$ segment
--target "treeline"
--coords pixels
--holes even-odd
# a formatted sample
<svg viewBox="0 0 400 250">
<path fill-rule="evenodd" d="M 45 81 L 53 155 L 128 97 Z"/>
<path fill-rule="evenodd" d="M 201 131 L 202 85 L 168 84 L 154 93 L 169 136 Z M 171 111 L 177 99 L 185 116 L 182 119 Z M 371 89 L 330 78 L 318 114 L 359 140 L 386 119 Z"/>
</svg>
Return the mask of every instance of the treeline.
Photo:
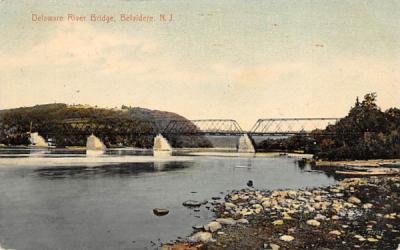
<svg viewBox="0 0 400 250">
<path fill-rule="evenodd" d="M 391 108 L 383 112 L 376 103 L 376 93 L 366 94 L 362 103 L 357 99 L 355 105 L 350 110 L 347 116 L 339 121 L 334 125 L 328 126 L 325 130 L 313 132 L 313 137 L 316 142 L 315 157 L 332 160 L 351 159 L 368 159 L 391 158 L 400 158 L 400 109 L 396 108 Z"/>
<path fill-rule="evenodd" d="M 335 125 L 329 125 L 325 130 L 316 130 L 307 136 L 295 136 L 287 138 L 275 139 L 269 139 L 259 143 L 258 148 L 265 151 L 291 151 L 300 150 L 305 152 L 314 154 L 314 158 L 334 160 L 357 159 L 400 158 L 400 109 L 396 108 L 391 108 L 383 112 L 376 104 L 377 95 L 373 92 L 364 96 L 364 98 L 361 102 L 357 99 L 354 106 L 350 110 L 347 116 L 341 119 Z"/>
<path fill-rule="evenodd" d="M 88 135 L 92 133 L 101 138 L 108 147 L 119 146 L 130 146 L 144 148 L 149 148 L 153 146 L 154 135 L 171 120 L 187 120 L 183 117 L 174 113 L 134 107 L 136 108 L 124 106 L 120 109 L 108 109 L 79 105 L 68 105 L 60 103 L 56 103 L 0 111 L 0 143 L 11 146 L 18 145 L 29 145 L 29 132 L 37 132 L 46 139 L 50 139 L 55 142 L 58 147 L 71 146 L 84 146 Z M 173 146 L 178 147 L 186 147 L 191 146 L 204 147 L 210 145 L 209 141 L 203 137 L 196 136 L 192 138 L 172 136 Z"/>
</svg>

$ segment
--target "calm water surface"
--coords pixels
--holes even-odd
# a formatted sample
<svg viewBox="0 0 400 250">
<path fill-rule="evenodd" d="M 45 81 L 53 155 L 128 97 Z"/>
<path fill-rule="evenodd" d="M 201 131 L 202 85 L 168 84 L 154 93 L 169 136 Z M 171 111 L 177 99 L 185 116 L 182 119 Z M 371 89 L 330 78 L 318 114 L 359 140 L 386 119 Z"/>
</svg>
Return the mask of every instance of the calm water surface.
<svg viewBox="0 0 400 250">
<path fill-rule="evenodd" d="M 295 158 L 247 157 L 198 156 L 188 157 L 175 157 L 170 161 L 166 160 L 159 162 L 150 156 L 136 156 L 141 162 L 135 162 L 135 156 L 106 156 L 94 164 L 90 161 L 69 163 L 74 159 L 86 159 L 80 154 L 33 154 L 30 158 L 26 152 L 14 152 L 11 158 L 10 152 L 0 152 L 0 247 L 19 250 L 38 249 L 42 250 L 53 249 L 157 249 L 161 242 L 165 242 L 189 235 L 193 225 L 206 223 L 212 219 L 212 213 L 203 206 L 198 213 L 181 205 L 187 199 L 200 200 L 209 200 L 214 196 L 223 197 L 228 190 L 245 188 L 247 180 L 253 180 L 255 188 L 264 189 L 299 188 L 327 185 L 334 183 L 334 179 L 322 173 L 308 171 L 310 167 L 298 168 Z M 171 213 L 162 217 L 155 216 L 152 211 L 156 207 L 169 209 Z M 24 159 L 16 165 L 12 161 Z M 111 164 L 108 158 L 113 158 Z"/>
</svg>

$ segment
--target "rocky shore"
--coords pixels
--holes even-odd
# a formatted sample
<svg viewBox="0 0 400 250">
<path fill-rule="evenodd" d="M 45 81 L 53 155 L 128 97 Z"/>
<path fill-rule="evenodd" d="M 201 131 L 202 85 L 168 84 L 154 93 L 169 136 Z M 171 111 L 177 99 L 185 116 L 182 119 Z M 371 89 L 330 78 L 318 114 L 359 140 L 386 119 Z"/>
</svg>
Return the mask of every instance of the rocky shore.
<svg viewBox="0 0 400 250">
<path fill-rule="evenodd" d="M 222 200 L 213 203 L 216 219 L 202 227 L 197 226 L 196 231 L 185 242 L 178 242 L 173 245 L 164 245 L 162 249 L 308 249 L 400 249 L 400 177 L 379 177 L 346 179 L 333 186 L 301 190 L 279 190 L 273 191 L 246 189 L 231 192 Z"/>
</svg>

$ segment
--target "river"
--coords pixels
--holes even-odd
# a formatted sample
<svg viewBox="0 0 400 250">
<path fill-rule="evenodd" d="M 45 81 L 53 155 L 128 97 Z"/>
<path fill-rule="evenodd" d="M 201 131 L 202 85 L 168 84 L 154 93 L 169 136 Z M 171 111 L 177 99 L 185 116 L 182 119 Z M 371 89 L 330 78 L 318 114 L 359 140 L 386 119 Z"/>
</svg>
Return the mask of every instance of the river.
<svg viewBox="0 0 400 250">
<path fill-rule="evenodd" d="M 196 224 L 203 224 L 211 220 L 213 214 L 203 205 L 198 212 L 181 205 L 186 200 L 210 200 L 217 195 L 222 198 L 228 190 L 246 188 L 247 181 L 252 180 L 255 188 L 266 189 L 301 188 L 333 184 L 335 180 L 323 173 L 310 171 L 309 165 L 301 168 L 296 164 L 296 158 L 282 157 L 224 155 L 178 156 L 158 159 L 151 156 L 123 155 L 110 155 L 94 158 L 87 158 L 83 154 L 68 152 L 41 152 L 0 150 L 0 248 L 21 250 L 74 249 L 157 249 L 161 242 L 166 242 L 189 235 L 192 231 L 191 227 Z M 153 215 L 152 208 L 166 208 L 170 211 L 168 215 L 160 217 Z"/>
</svg>

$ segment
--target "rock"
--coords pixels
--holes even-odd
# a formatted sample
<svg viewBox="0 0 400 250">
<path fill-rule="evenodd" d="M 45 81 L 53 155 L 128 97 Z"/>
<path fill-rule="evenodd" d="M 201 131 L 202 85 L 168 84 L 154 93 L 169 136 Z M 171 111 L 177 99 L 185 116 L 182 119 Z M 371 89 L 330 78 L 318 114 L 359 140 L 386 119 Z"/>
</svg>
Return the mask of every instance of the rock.
<svg viewBox="0 0 400 250">
<path fill-rule="evenodd" d="M 374 206 L 370 203 L 366 203 L 362 205 L 362 208 L 367 209 L 373 208 L 371 207 Z"/>
<path fill-rule="evenodd" d="M 285 212 L 284 214 L 283 212 L 283 219 L 286 220 L 292 220 L 293 219 L 289 214 Z"/>
<path fill-rule="evenodd" d="M 250 179 L 247 183 L 248 188 L 249 187 L 253 187 L 253 181 L 251 180 Z"/>
<path fill-rule="evenodd" d="M 265 200 L 262 204 L 262 205 L 264 208 L 268 208 L 271 207 L 271 202 L 269 200 Z"/>
<path fill-rule="evenodd" d="M 250 222 L 246 219 L 243 218 L 241 219 L 236 220 L 236 223 L 243 224 L 247 224 Z"/>
<path fill-rule="evenodd" d="M 373 237 L 369 237 L 368 236 L 367 241 L 372 242 L 378 242 L 378 239 L 372 238 Z"/>
<path fill-rule="evenodd" d="M 202 202 L 197 201 L 193 200 L 188 200 L 184 202 L 183 201 L 183 206 L 190 207 L 198 207 L 202 205 Z"/>
<path fill-rule="evenodd" d="M 284 221 L 282 220 L 276 220 L 271 223 L 274 225 L 283 225 L 284 223 Z"/>
<path fill-rule="evenodd" d="M 219 218 L 215 220 L 222 225 L 235 225 L 236 223 L 236 221 L 234 219 L 230 218 Z"/>
<path fill-rule="evenodd" d="M 213 200 L 220 200 L 222 198 L 220 197 L 212 197 Z"/>
<path fill-rule="evenodd" d="M 224 235 L 225 233 L 221 231 L 217 232 L 218 235 Z"/>
<path fill-rule="evenodd" d="M 237 206 L 234 204 L 229 202 L 225 202 L 227 203 L 224 203 L 226 209 L 236 208 Z"/>
<path fill-rule="evenodd" d="M 330 218 L 333 220 L 339 220 L 339 216 L 335 215 L 334 215 Z"/>
<path fill-rule="evenodd" d="M 361 202 L 361 200 L 354 196 L 350 196 L 352 197 L 349 197 L 347 201 L 350 203 L 355 204 L 360 204 Z"/>
<path fill-rule="evenodd" d="M 356 238 L 360 241 L 365 241 L 366 240 L 363 236 L 359 235 L 355 235 L 354 238 Z"/>
<path fill-rule="evenodd" d="M 212 222 L 211 222 L 208 224 L 204 226 L 205 230 L 212 232 L 214 232 L 222 228 L 221 224 L 219 222 L 215 221 L 214 221 Z"/>
<path fill-rule="evenodd" d="M 314 218 L 314 220 L 325 220 L 326 218 L 326 216 L 319 214 L 317 214 Z"/>
<path fill-rule="evenodd" d="M 319 225 L 320 227 L 320 222 L 316 220 L 310 219 L 312 220 L 307 220 L 306 224 L 307 223 L 309 225 L 318 227 Z"/>
<path fill-rule="evenodd" d="M 289 235 L 284 235 L 279 238 L 279 239 L 286 242 L 290 242 L 290 241 L 294 240 L 294 237 Z"/>
<path fill-rule="evenodd" d="M 235 194 L 230 196 L 232 197 L 230 198 L 233 202 L 234 201 L 239 199 L 239 195 Z"/>
<path fill-rule="evenodd" d="M 193 242 L 201 242 L 205 243 L 209 242 L 213 240 L 212 238 L 212 234 L 208 232 L 198 232 L 191 236 L 189 240 Z"/>
<path fill-rule="evenodd" d="M 330 231 L 329 234 L 336 235 L 338 236 L 341 235 L 341 232 L 337 230 L 332 230 L 334 231 Z"/>
<path fill-rule="evenodd" d="M 195 230 L 200 230 L 204 229 L 204 226 L 199 224 L 197 224 L 191 227 Z"/>
<path fill-rule="evenodd" d="M 270 246 L 272 250 L 279 250 L 280 248 L 280 246 L 276 244 L 270 243 Z"/>
<path fill-rule="evenodd" d="M 168 209 L 158 208 L 154 208 L 153 211 L 154 214 L 158 216 L 163 216 L 168 214 L 169 212 L 169 210 Z"/>
</svg>

